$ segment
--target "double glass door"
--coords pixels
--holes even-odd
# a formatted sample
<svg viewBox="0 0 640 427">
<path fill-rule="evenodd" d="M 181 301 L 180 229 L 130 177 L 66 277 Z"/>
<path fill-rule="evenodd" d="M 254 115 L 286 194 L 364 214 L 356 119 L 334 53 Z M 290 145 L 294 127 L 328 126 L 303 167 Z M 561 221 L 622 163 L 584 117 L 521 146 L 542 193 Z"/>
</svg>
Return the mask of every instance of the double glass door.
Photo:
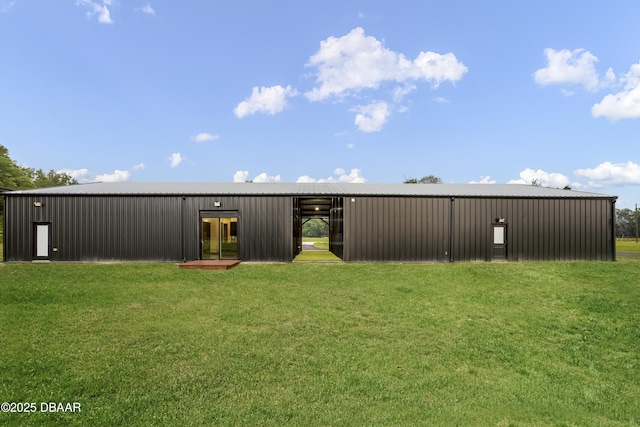
<svg viewBox="0 0 640 427">
<path fill-rule="evenodd" d="M 237 238 L 237 216 L 213 216 L 210 214 L 205 216 L 201 216 L 201 259 L 238 259 Z"/>
</svg>

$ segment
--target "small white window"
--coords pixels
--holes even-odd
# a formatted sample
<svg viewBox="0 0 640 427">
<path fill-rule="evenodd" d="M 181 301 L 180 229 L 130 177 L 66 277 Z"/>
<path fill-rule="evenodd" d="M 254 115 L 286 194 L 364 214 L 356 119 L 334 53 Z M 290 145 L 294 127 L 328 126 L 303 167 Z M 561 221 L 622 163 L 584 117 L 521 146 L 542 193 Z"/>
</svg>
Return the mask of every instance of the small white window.
<svg viewBox="0 0 640 427">
<path fill-rule="evenodd" d="M 49 224 L 43 225 L 36 225 L 36 257 L 48 257 L 49 253 Z"/>
<path fill-rule="evenodd" d="M 505 243 L 504 235 L 505 233 L 505 227 L 497 226 L 495 227 L 494 228 L 494 244 L 500 244 L 500 245 Z"/>
</svg>

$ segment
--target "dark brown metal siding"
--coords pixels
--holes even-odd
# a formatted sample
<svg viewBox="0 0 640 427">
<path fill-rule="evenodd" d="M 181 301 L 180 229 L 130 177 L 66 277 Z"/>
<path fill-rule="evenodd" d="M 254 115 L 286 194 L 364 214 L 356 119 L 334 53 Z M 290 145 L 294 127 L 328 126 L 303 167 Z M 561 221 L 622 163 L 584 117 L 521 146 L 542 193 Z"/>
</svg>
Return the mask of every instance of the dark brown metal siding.
<svg viewBox="0 0 640 427">
<path fill-rule="evenodd" d="M 238 211 L 238 258 L 245 261 L 270 261 L 287 262 L 292 260 L 294 256 L 292 244 L 294 240 L 293 227 L 293 198 L 285 196 L 213 196 L 186 196 L 184 225 L 185 229 L 185 257 L 188 261 L 200 258 L 199 233 L 199 212 L 203 210 L 211 210 Z M 216 201 L 220 202 L 220 208 L 213 205 Z"/>
<path fill-rule="evenodd" d="M 293 214 L 293 203 L 291 197 L 282 196 L 274 197 L 265 196 L 261 197 L 245 197 L 239 198 L 239 221 L 242 221 L 242 227 L 238 229 L 239 239 L 239 258 L 246 261 L 274 261 L 287 262 L 293 259 L 291 243 L 293 236 L 292 222 Z"/>
<path fill-rule="evenodd" d="M 293 226 L 292 253 L 293 257 L 297 256 L 302 250 L 302 228 L 303 226 L 301 212 L 301 207 L 300 198 L 295 197 L 297 198 L 293 198 Z"/>
<path fill-rule="evenodd" d="M 338 257 L 342 259 L 344 255 L 344 198 L 340 197 L 334 197 L 332 199 L 329 220 L 329 250 Z"/>
<path fill-rule="evenodd" d="M 504 218 L 507 225 L 507 259 L 519 261 L 576 260 L 615 260 L 613 228 L 615 200 L 602 198 L 586 199 L 465 198 L 429 197 L 345 197 L 343 207 L 343 260 L 351 261 L 491 261 L 491 225 L 496 218 Z M 293 196 L 186 196 L 50 196 L 12 195 L 5 197 L 5 257 L 7 261 L 27 261 L 33 258 L 33 222 L 51 222 L 52 259 L 56 261 L 109 260 L 151 260 L 166 261 L 195 260 L 200 256 L 199 211 L 204 210 L 238 211 L 238 258 L 248 261 L 292 261 L 295 252 Z M 43 207 L 33 207 L 37 200 Z M 219 208 L 214 205 L 215 200 L 222 204 Z"/>
<path fill-rule="evenodd" d="M 7 197 L 6 207 L 7 227 L 5 231 L 7 261 L 24 261 L 32 259 L 33 245 L 33 221 L 50 222 L 52 233 L 51 246 L 58 249 L 52 255 L 52 261 L 85 261 L 130 260 L 166 261 L 194 260 L 200 258 L 200 226 L 199 211 L 204 210 L 233 210 L 238 212 L 238 244 L 239 258 L 248 261 L 291 261 L 293 257 L 291 243 L 293 239 L 292 220 L 293 211 L 291 197 L 229 197 L 131 196 L 69 196 Z M 33 206 L 33 201 L 40 201 L 43 206 L 37 209 Z M 221 201 L 221 208 L 213 206 L 215 201 Z"/>
<path fill-rule="evenodd" d="M 612 201 L 607 199 L 487 199 L 478 198 L 470 199 L 458 198 L 453 201 L 453 261 L 491 261 L 491 224 L 498 218 L 504 218 L 507 225 L 507 259 L 518 261 L 613 260 L 614 256 L 611 223 Z"/>
<path fill-rule="evenodd" d="M 53 249 L 51 260 L 58 261 L 130 260 L 153 260 L 164 261 L 181 259 L 180 236 L 180 205 L 176 197 L 66 196 L 8 197 L 10 208 L 6 233 L 8 260 L 31 260 L 33 248 L 33 234 L 32 225 L 34 221 L 51 223 L 51 245 Z M 42 207 L 34 207 L 34 201 L 40 202 Z"/>
<path fill-rule="evenodd" d="M 17 197 L 5 197 L 4 210 L 4 219 L 5 223 L 4 232 L 4 256 L 6 261 L 26 261 L 32 259 L 33 223 L 36 220 L 34 216 L 33 199 L 29 199 Z M 25 207 L 29 204 L 30 208 Z"/>
<path fill-rule="evenodd" d="M 365 197 L 346 197 L 344 203 L 344 261 L 447 261 L 449 248 L 449 198 Z"/>
</svg>

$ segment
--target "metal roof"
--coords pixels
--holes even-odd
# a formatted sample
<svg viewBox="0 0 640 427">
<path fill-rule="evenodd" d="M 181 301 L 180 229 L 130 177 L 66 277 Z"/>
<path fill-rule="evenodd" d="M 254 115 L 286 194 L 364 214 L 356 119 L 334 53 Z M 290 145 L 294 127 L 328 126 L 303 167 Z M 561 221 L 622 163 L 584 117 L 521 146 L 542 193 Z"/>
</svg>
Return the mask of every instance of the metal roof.
<svg viewBox="0 0 640 427">
<path fill-rule="evenodd" d="M 405 184 L 401 183 L 387 184 L 357 183 L 213 183 L 167 182 L 144 183 L 140 182 L 120 182 L 116 183 L 95 183 L 8 192 L 4 196 L 21 195 L 71 195 L 75 196 L 118 195 L 234 195 L 240 196 L 247 195 L 261 196 L 266 195 L 316 196 L 415 196 L 448 197 L 499 197 L 522 198 L 605 198 L 616 199 L 616 196 L 587 192 L 549 188 L 518 184 Z"/>
</svg>

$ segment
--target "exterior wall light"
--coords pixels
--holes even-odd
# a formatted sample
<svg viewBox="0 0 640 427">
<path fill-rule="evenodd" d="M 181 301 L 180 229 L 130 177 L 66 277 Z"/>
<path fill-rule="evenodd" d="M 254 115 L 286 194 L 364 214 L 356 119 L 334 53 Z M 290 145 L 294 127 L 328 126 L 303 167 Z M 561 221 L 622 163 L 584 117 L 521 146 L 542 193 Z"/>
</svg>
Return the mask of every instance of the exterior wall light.
<svg viewBox="0 0 640 427">
<path fill-rule="evenodd" d="M 506 219 L 502 217 L 498 218 L 495 219 L 496 223 L 505 223 L 506 221 Z"/>
<path fill-rule="evenodd" d="M 34 207 L 41 207 L 43 206 L 42 202 L 38 201 L 35 201 L 33 204 Z"/>
<path fill-rule="evenodd" d="M 221 207 L 221 202 L 219 201 L 215 201 L 214 204 L 215 207 Z"/>
</svg>

